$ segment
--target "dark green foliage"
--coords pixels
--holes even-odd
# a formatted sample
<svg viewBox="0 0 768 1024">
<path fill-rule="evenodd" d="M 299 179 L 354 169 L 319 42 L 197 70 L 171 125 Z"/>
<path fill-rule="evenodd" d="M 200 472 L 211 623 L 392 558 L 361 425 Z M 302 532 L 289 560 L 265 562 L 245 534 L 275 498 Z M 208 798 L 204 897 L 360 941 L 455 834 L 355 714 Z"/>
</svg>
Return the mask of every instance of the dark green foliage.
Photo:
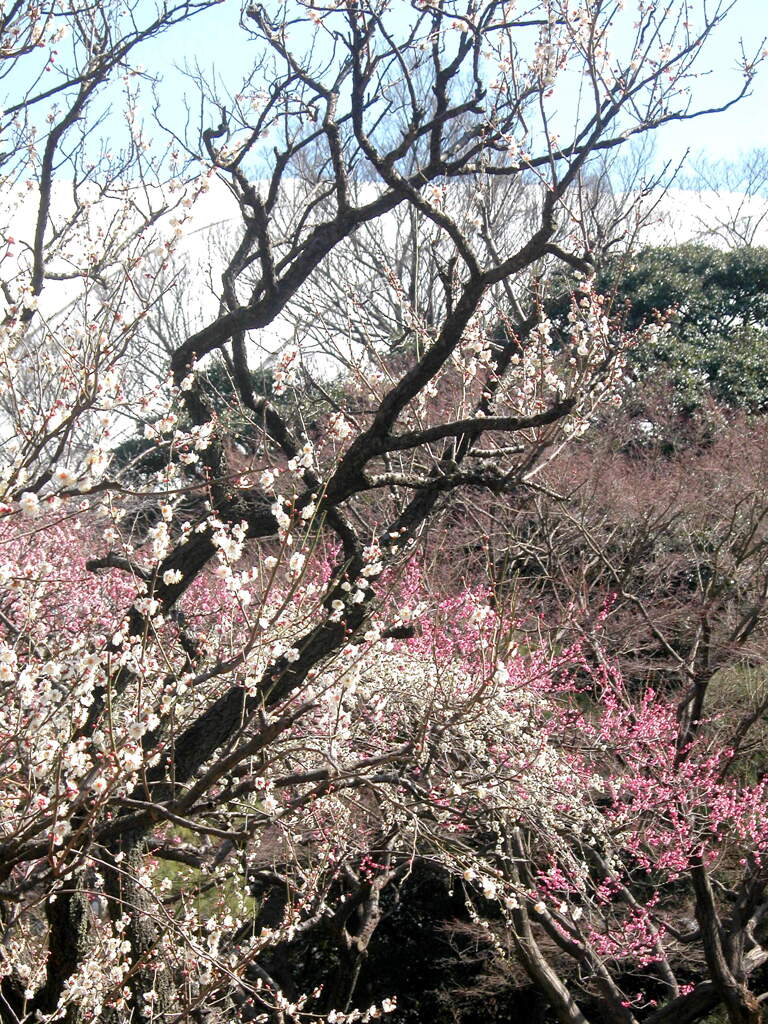
<svg viewBox="0 0 768 1024">
<path fill-rule="evenodd" d="M 768 249 L 744 247 L 725 252 L 699 243 L 675 247 L 647 248 L 631 259 L 619 256 L 602 268 L 597 281 L 598 289 L 615 295 L 615 310 L 625 309 L 629 328 L 664 317 L 670 325 L 656 343 L 640 346 L 629 357 L 634 375 L 641 381 L 671 382 L 682 410 L 692 411 L 710 397 L 725 404 L 755 412 L 768 408 Z"/>
</svg>

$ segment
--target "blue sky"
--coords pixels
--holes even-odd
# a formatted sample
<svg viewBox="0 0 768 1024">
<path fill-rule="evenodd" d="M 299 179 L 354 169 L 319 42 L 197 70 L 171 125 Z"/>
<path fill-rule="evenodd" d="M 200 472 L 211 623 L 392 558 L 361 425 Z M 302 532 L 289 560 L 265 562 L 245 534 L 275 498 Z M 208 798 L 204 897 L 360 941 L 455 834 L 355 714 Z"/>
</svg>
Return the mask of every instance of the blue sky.
<svg viewBox="0 0 768 1024">
<path fill-rule="evenodd" d="M 152 72 L 159 72 L 166 80 L 161 92 L 169 121 L 178 120 L 178 104 L 185 89 L 189 89 L 193 105 L 198 102 L 191 86 L 175 73 L 172 66 L 198 61 L 201 67 L 225 78 L 248 67 L 253 53 L 238 25 L 240 8 L 239 0 L 226 0 L 222 5 L 204 13 L 147 47 L 140 57 Z M 742 152 L 768 146 L 768 65 L 767 61 L 754 82 L 751 95 L 726 113 L 668 126 L 655 133 L 659 161 L 679 161 L 686 150 L 713 160 L 736 158 Z M 737 91 L 742 80 L 737 68 L 741 40 L 752 54 L 768 34 L 768 0 L 737 0 L 735 8 L 710 45 L 700 68 L 712 69 L 695 84 L 700 105 L 717 106 Z M 630 10 L 638 0 L 628 0 L 627 6 Z M 275 1 L 266 0 L 265 6 L 268 11 Z M 233 77 L 229 83 L 236 90 L 238 82 Z M 714 0 L 709 0 L 708 7 L 714 8 Z"/>
<path fill-rule="evenodd" d="M 688 147 L 693 152 L 702 152 L 712 159 L 728 159 L 755 148 L 768 148 L 768 60 L 758 73 L 750 96 L 725 113 L 695 120 L 686 124 L 676 124 L 660 130 L 657 136 L 658 153 L 665 158 L 673 159 Z M 713 68 L 711 73 L 698 82 L 697 91 L 707 106 L 718 106 L 728 89 L 738 88 L 739 75 L 735 70 L 741 39 L 748 50 L 754 51 L 768 37 L 768 0 L 739 0 L 728 20 L 718 31 L 715 43 L 705 64 Z"/>
</svg>

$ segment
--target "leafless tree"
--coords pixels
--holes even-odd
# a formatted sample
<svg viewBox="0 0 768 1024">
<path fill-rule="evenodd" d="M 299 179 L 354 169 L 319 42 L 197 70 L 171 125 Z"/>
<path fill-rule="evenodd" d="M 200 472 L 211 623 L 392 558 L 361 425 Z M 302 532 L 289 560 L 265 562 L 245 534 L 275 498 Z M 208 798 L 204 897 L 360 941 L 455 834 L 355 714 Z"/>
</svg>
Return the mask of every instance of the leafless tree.
<svg viewBox="0 0 768 1024">
<path fill-rule="evenodd" d="M 768 223 L 768 149 L 753 149 L 732 160 L 723 159 L 715 161 L 700 157 L 694 162 L 693 171 L 683 179 L 684 186 L 697 191 L 704 210 L 698 215 L 700 240 L 731 248 L 764 244 L 766 223 Z"/>
</svg>

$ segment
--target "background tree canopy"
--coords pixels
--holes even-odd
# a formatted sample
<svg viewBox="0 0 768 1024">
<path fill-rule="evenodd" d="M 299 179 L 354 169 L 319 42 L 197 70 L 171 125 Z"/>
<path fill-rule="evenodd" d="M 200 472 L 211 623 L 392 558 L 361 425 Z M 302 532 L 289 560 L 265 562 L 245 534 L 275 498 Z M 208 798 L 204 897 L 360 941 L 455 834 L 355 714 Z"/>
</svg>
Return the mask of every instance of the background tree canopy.
<svg viewBox="0 0 768 1024">
<path fill-rule="evenodd" d="M 674 247 L 650 247 L 630 256 L 622 254 L 607 261 L 598 274 L 599 287 L 615 295 L 616 306 L 625 308 L 628 326 L 635 327 L 668 314 L 669 328 L 650 344 L 639 345 L 630 353 L 630 364 L 636 376 L 645 382 L 654 376 L 671 384 L 682 410 L 689 411 L 700 405 L 708 395 L 735 408 L 763 412 L 768 406 L 768 248 L 742 247 L 726 251 L 702 244 L 687 244 Z"/>
</svg>

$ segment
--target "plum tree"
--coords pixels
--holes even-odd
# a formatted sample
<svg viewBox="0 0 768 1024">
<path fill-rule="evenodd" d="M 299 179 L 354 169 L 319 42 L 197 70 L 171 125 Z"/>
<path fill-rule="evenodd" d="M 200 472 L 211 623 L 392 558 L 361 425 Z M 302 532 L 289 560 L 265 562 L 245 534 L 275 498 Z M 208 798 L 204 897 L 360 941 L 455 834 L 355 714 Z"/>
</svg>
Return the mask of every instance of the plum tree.
<svg viewBox="0 0 768 1024">
<path fill-rule="evenodd" d="M 246 5 L 240 21 L 253 56 L 238 92 L 221 99 L 201 76 L 204 123 L 196 137 L 172 127 L 168 153 L 150 144 L 139 114 L 137 48 L 213 5 L 14 4 L 3 14 L 1 58 L 16 96 L 5 101 L 2 377 L 2 826 L 0 888 L 4 936 L 0 1014 L 7 1021 L 370 1020 L 394 1009 L 393 1000 L 355 1007 L 355 980 L 381 914 L 382 890 L 403 878 L 416 857 L 431 857 L 504 907 L 525 969 L 563 1021 L 583 1022 L 582 989 L 543 955 L 531 922 L 557 932 L 581 971 L 594 971 L 602 1015 L 634 1021 L 620 978 L 627 915 L 596 915 L 602 897 L 628 899 L 634 869 L 589 861 L 584 844 L 589 828 L 601 857 L 660 858 L 668 836 L 642 785 L 664 757 L 663 791 L 686 822 L 659 868 L 691 877 L 707 974 L 687 993 L 667 977 L 668 1014 L 692 1019 L 722 1002 L 734 1022 L 759 1019 L 747 975 L 765 957 L 753 934 L 762 895 L 763 790 L 723 782 L 704 744 L 670 764 L 671 715 L 649 695 L 636 721 L 657 720 L 652 758 L 624 767 L 616 750 L 570 756 L 565 724 L 601 745 L 612 735 L 643 749 L 644 730 L 608 696 L 595 724 L 561 707 L 576 699 L 555 655 L 514 650 L 515 622 L 475 594 L 443 608 L 415 561 L 419 538 L 461 491 L 523 492 L 605 404 L 619 400 L 627 338 L 594 288 L 590 228 L 575 195 L 590 157 L 667 123 L 700 116 L 687 88 L 710 38 L 733 5 L 569 3 L 440 2 Z M 207 313 L 166 338 L 162 302 L 179 305 L 174 262 L 197 204 L 221 187 L 240 223 Z M 591 902 L 583 932 L 545 914 L 531 877 L 548 822 L 550 847 Z M 750 867 L 733 907 L 721 913 L 711 878 L 712 850 L 729 824 Z M 565 340 L 554 346 L 535 280 L 555 263 L 575 278 Z M 343 963 L 337 982 L 303 990 L 295 965 L 297 943 L 330 935 Z M 312 397 L 314 422 L 288 415 L 255 388 L 251 362 L 270 330 L 281 339 L 271 367 L 274 395 Z M 158 453 L 158 468 L 143 480 L 111 455 L 137 422 Z M 100 119 L 125 91 L 124 145 L 97 146 Z M 644 934 L 623 952 L 645 963 L 658 931 L 647 902 L 636 913 Z M 425 233 L 407 261 L 395 226 L 404 214 Z M 600 771 L 618 780 L 604 814 L 593 809 Z M 212 363 L 225 366 L 234 387 L 211 398 Z M 507 204 L 521 183 L 528 212 L 521 228 Z M 137 503 L 156 508 L 148 528 L 133 533 Z M 480 823 L 500 837 L 490 853 L 476 849 Z M 744 82 L 722 109 L 747 92 L 757 61 L 744 57 Z M 160 864 L 183 864 L 193 873 L 182 888 Z M 333 318 L 316 297 L 333 271 Z M 374 225 L 364 267 L 354 240 Z M 576 81 L 584 88 L 580 103 L 563 106 Z M 151 334 L 158 362 L 145 371 Z"/>
</svg>

